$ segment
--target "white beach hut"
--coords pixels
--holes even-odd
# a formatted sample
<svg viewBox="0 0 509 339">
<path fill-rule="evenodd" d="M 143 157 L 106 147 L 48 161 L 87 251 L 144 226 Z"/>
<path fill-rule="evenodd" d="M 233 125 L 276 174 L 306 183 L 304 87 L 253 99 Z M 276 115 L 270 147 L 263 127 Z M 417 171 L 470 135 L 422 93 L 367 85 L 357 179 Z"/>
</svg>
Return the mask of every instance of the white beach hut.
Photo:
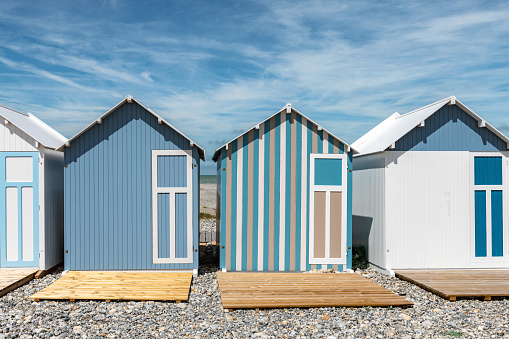
<svg viewBox="0 0 509 339">
<path fill-rule="evenodd" d="M 67 139 L 30 113 L 25 113 L 0 105 L 0 233 L 0 268 L 29 268 L 41 270 L 48 270 L 63 261 L 63 152 L 54 150 L 66 141 Z"/>
<path fill-rule="evenodd" d="M 404 269 L 450 269 L 509 268 L 508 216 L 507 211 L 509 139 L 452 96 L 403 115 L 396 112 L 351 145 L 360 153 L 353 159 L 353 246 L 366 246 L 369 261 L 386 272 Z"/>
</svg>

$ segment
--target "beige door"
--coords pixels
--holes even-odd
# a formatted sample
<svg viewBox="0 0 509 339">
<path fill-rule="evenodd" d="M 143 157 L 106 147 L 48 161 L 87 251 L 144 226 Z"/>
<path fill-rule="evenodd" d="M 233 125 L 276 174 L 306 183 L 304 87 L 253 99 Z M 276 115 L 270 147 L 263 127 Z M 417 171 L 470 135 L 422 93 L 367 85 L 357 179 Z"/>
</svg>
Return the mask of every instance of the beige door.
<svg viewBox="0 0 509 339">
<path fill-rule="evenodd" d="M 309 260 L 310 264 L 346 264 L 346 229 L 347 221 L 346 217 L 347 205 L 347 162 L 346 155 L 338 154 L 311 154 L 310 163 L 310 216 Z"/>
</svg>

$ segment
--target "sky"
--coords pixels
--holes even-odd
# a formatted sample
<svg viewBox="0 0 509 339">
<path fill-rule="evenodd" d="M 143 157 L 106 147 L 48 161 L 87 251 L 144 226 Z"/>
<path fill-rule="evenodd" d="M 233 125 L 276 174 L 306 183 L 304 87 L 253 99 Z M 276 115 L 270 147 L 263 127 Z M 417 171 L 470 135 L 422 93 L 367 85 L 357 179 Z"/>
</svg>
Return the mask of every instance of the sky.
<svg viewBox="0 0 509 339">
<path fill-rule="evenodd" d="M 151 1 L 92 0 L 52 1 L 1 0 L 0 5 L 0 104 L 34 114 L 69 139 L 129 94 L 161 116 L 206 150 L 206 162 L 202 164 L 202 174 L 215 174 L 215 164 L 210 158 L 214 150 L 278 111 L 287 103 L 349 144 L 394 112 L 404 113 L 452 95 L 505 134 L 509 133 L 509 3 L 505 1 L 471 1 L 467 0 L 435 1 L 298 1 Z"/>
</svg>

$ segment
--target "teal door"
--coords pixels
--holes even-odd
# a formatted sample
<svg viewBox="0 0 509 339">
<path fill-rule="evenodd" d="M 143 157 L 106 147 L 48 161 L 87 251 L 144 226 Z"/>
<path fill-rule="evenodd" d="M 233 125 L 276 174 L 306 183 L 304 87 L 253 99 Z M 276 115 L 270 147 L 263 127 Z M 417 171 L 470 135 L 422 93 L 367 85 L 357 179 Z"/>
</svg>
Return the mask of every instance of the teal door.
<svg viewBox="0 0 509 339">
<path fill-rule="evenodd" d="M 39 230 L 38 223 L 39 219 L 38 162 L 38 152 L 0 152 L 0 267 L 8 268 L 25 267 L 39 267 Z"/>
<path fill-rule="evenodd" d="M 474 189 L 475 211 L 475 257 L 502 257 L 504 252 L 504 243 L 503 190 L 503 160 L 501 156 L 474 156 Z"/>
</svg>

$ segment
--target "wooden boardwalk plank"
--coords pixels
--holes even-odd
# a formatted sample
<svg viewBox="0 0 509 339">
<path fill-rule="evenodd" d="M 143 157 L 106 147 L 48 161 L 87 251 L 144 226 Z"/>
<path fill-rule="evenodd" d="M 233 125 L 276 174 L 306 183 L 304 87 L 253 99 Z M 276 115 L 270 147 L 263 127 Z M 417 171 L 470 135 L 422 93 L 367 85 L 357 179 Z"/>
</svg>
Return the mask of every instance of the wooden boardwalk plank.
<svg viewBox="0 0 509 339">
<path fill-rule="evenodd" d="M 415 284 L 420 287 L 449 300 L 455 300 L 459 297 L 477 297 L 489 300 L 494 296 L 500 297 L 509 296 L 509 270 L 421 270 L 417 271 L 409 270 L 395 271 L 396 277 Z"/>
<path fill-rule="evenodd" d="M 11 291 L 23 285 L 32 280 L 37 272 L 37 270 L 0 270 L 0 297 Z"/>
<path fill-rule="evenodd" d="M 228 309 L 241 308 L 277 308 L 298 307 L 302 308 L 315 307 L 333 307 L 388 306 L 400 306 L 404 307 L 411 306 L 412 303 L 377 284 L 357 274 L 351 273 L 331 274 L 289 273 L 274 273 L 234 272 L 224 273 L 218 272 L 217 276 L 223 307 Z"/>
<path fill-rule="evenodd" d="M 108 271 L 69 271 L 57 281 L 39 292 L 29 297 L 36 300 L 49 299 L 80 300 L 153 300 L 178 301 L 188 301 L 190 286 L 192 279 L 192 272 L 130 272 Z"/>
</svg>

